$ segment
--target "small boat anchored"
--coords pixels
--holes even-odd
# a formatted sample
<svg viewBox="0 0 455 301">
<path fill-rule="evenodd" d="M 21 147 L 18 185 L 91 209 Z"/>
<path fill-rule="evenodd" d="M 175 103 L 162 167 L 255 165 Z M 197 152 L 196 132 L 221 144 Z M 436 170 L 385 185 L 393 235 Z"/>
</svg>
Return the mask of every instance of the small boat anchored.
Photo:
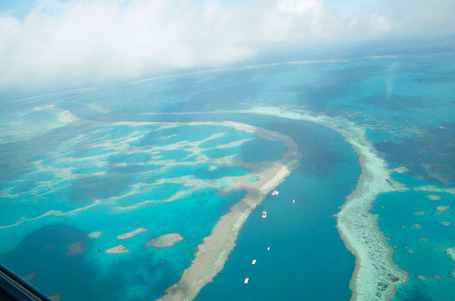
<svg viewBox="0 0 455 301">
<path fill-rule="evenodd" d="M 262 218 L 266 218 L 267 216 L 267 212 L 266 211 L 262 211 Z"/>
<path fill-rule="evenodd" d="M 279 193 L 280 192 L 276 190 L 274 191 L 273 191 L 271 195 L 274 196 L 278 195 Z"/>
</svg>

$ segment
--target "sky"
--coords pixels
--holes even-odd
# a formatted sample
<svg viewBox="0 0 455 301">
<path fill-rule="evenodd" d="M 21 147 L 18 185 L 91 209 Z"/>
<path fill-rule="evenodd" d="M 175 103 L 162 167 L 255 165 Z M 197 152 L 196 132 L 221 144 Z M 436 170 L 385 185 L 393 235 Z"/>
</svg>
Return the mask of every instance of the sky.
<svg viewBox="0 0 455 301">
<path fill-rule="evenodd" d="M 129 80 L 179 69 L 222 67 L 251 60 L 270 48 L 288 47 L 292 45 L 309 46 L 325 41 L 346 45 L 367 41 L 394 39 L 409 37 L 427 37 L 435 35 L 453 35 L 455 31 L 453 16 L 455 12 L 455 0 L 445 0 L 260 0 L 256 1 L 242 0 L 209 1 L 199 0 L 20 0 L 1 0 L 0 6 L 0 88 L 13 87 L 55 86 L 59 85 L 76 86 L 113 80 Z"/>
</svg>

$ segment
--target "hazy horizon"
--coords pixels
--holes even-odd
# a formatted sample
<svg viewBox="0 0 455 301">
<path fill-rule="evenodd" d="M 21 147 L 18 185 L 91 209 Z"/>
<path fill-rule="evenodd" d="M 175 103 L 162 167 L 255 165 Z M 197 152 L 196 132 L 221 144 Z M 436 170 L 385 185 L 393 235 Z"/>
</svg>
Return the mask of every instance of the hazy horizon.
<svg viewBox="0 0 455 301">
<path fill-rule="evenodd" d="M 171 1 L 82 0 L 66 1 L 47 0 L 43 1 L 4 1 L 0 6 L 0 65 L 3 71 L 0 77 L 0 90 L 16 87 L 34 89 L 50 89 L 60 87 L 80 87 L 120 80 L 125 81 L 138 79 L 153 75 L 189 70 L 225 67 L 235 65 L 290 60 L 336 58 L 388 54 L 399 54 L 405 50 L 413 52 L 426 49 L 433 51 L 450 50 L 454 44 L 455 23 L 451 21 L 451 12 L 455 11 L 455 3 L 447 0 L 433 1 L 429 7 L 422 1 L 364 1 L 360 6 L 351 1 L 342 2 L 317 0 L 237 1 Z"/>
</svg>

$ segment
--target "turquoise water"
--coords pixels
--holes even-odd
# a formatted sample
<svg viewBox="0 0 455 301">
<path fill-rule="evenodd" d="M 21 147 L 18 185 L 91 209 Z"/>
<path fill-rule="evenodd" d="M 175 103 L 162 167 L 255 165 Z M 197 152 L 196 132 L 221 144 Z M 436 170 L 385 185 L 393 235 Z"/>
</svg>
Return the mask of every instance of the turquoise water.
<svg viewBox="0 0 455 301">
<path fill-rule="evenodd" d="M 142 138 L 141 141 L 132 145 L 137 145 L 141 146 L 152 145 L 162 146 L 177 143 L 181 141 L 191 141 L 189 142 L 199 141 L 210 136 L 210 135 L 218 133 L 225 133 L 229 128 L 225 126 L 219 125 L 193 125 L 189 126 L 180 127 L 176 126 L 157 130 L 151 132 Z M 218 142 L 214 142 L 215 146 Z"/>
<path fill-rule="evenodd" d="M 280 159 L 284 155 L 287 150 L 285 146 L 281 142 L 264 139 L 256 139 L 247 142 L 243 144 L 240 150 L 239 158 L 245 162 L 253 162 L 272 161 L 276 161 Z"/>
<path fill-rule="evenodd" d="M 398 287 L 398 292 L 394 300 L 451 300 L 446 297 L 455 295 L 455 286 L 453 286 L 453 274 L 451 274 L 455 269 L 455 263 L 446 252 L 446 248 L 454 248 L 454 236 L 446 233 L 454 233 L 451 229 L 455 223 L 455 212 L 453 207 L 455 196 L 444 192 L 434 193 L 423 191 L 409 191 L 404 193 L 397 192 L 380 195 L 375 203 L 375 208 L 373 212 L 380 215 L 379 225 L 385 236 L 390 238 L 390 243 L 394 251 L 393 258 L 401 268 L 409 272 L 410 281 L 405 285 Z M 432 184 L 405 176 L 407 185 L 417 186 Z M 437 206 L 450 206 L 447 211 L 438 211 Z M 440 200 L 430 200 L 427 195 L 434 195 L 440 197 Z M 441 224 L 448 221 L 449 225 Z"/>
<path fill-rule="evenodd" d="M 212 189 L 205 189 L 170 203 L 160 204 L 134 211 L 100 214 L 99 210 L 90 210 L 76 219 L 67 220 L 62 224 L 57 223 L 41 227 L 27 235 L 12 252 L 2 254 L 2 261 L 21 275 L 37 273 L 32 282 L 49 295 L 60 294 L 67 300 L 79 300 L 87 298 L 116 299 L 156 298 L 168 286 L 177 280 L 182 269 L 188 266 L 193 257 L 195 247 L 210 231 L 220 214 L 225 213 L 233 203 L 241 197 L 241 192 L 235 192 L 222 198 Z M 111 256 L 98 251 L 112 246 L 117 234 L 133 230 L 137 226 L 147 227 L 148 232 L 137 234 L 134 240 L 129 239 L 122 243 L 133 253 L 115 255 Z M 152 237 L 171 232 L 178 232 L 186 239 L 173 247 L 165 249 L 145 248 L 144 243 Z M 85 251 L 75 255 L 65 255 L 68 251 L 68 245 L 80 241 Z M 87 233 L 94 229 L 103 231 L 99 238 L 91 240 L 87 238 Z M 178 221 L 183 215 L 191 218 L 191 227 L 187 227 Z M 139 280 L 144 277 L 149 280 L 145 283 Z"/>
<path fill-rule="evenodd" d="M 227 148 L 216 148 L 208 150 L 203 152 L 203 154 L 210 158 L 220 158 L 228 156 L 233 156 L 233 155 L 237 156 L 238 155 L 240 151 L 240 147 L 231 147 Z"/>
<path fill-rule="evenodd" d="M 176 282 L 191 261 L 198 245 L 217 221 L 244 193 L 238 190 L 226 195 L 223 190 L 232 183 L 223 178 L 249 175 L 250 169 L 238 165 L 220 166 L 217 160 L 230 157 L 252 163 L 280 160 L 286 149 L 280 142 L 260 138 L 254 133 L 223 125 L 145 124 L 129 125 L 117 122 L 172 122 L 237 121 L 289 135 L 298 145 L 303 157 L 301 164 L 277 189 L 281 192 L 277 197 L 268 196 L 246 222 L 224 269 L 198 296 L 199 300 L 217 300 L 225 296 L 231 300 L 272 299 L 347 300 L 352 296 L 348 286 L 354 266 L 354 258 L 345 248 L 335 227 L 335 214 L 355 185 L 360 169 L 355 153 L 339 135 L 321 126 L 259 115 L 208 113 L 214 111 L 250 109 L 257 105 L 272 105 L 303 109 L 347 119 L 366 129 L 367 137 L 392 168 L 403 166 L 410 170 L 403 174 L 393 173 L 394 179 L 411 189 L 379 195 L 371 212 L 378 215 L 378 224 L 393 249 L 392 260 L 410 275 L 410 281 L 398 287 L 394 300 L 449 300 L 454 294 L 455 262 L 447 253 L 447 248 L 454 248 L 454 195 L 446 192 L 413 191 L 420 185 L 434 185 L 443 189 L 455 186 L 455 140 L 454 95 L 455 55 L 439 54 L 351 60 L 308 64 L 294 63 L 178 75 L 129 85 L 44 96 L 25 101 L 8 100 L 2 108 L 0 127 L 0 226 L 9 226 L 0 230 L 0 260 L 49 294 L 62 294 L 62 300 L 98 299 L 117 300 L 143 300 L 158 298 L 168 286 Z M 185 238 L 172 248 L 144 248 L 145 242 L 157 236 L 175 232 Z M 34 109 L 51 104 L 57 109 L 68 110 L 80 119 L 72 123 L 59 122 L 53 112 Z M 131 252 L 122 254 L 106 254 L 105 250 L 122 243 Z M 140 228 L 148 230 L 121 241 L 116 236 Z M 205 112 L 201 114 L 173 115 L 143 114 Z M 86 237 L 95 230 L 101 232 L 98 238 Z M 97 104 L 104 112 L 95 111 L 88 104 Z M 267 210 L 267 219 L 260 218 L 262 210 Z M 248 285 L 242 284 L 245 277 L 251 278 Z M 178 195 L 173 202 L 164 201 Z"/>
<path fill-rule="evenodd" d="M 158 152 L 158 156 L 159 154 L 161 160 L 181 160 L 187 157 L 192 154 L 190 151 L 182 150 L 161 150 Z"/>
<path fill-rule="evenodd" d="M 237 130 L 230 128 L 229 130 L 225 132 L 223 136 L 204 142 L 199 145 L 202 148 L 211 148 L 234 142 L 239 140 L 252 138 L 256 137 L 256 134 L 254 133 Z"/>
<path fill-rule="evenodd" d="M 255 182 L 259 180 L 259 178 L 255 176 L 251 177 L 246 181 L 252 182 Z"/>
<path fill-rule="evenodd" d="M 178 280 L 184 269 L 188 267 L 194 256 L 197 246 L 210 233 L 220 216 L 226 214 L 231 206 L 243 197 L 244 191 L 238 190 L 227 193 L 223 190 L 231 185 L 224 178 L 234 178 L 249 174 L 251 170 L 241 166 L 232 165 L 227 161 L 221 165 L 199 156 L 198 153 L 214 150 L 223 150 L 222 144 L 234 142 L 240 147 L 249 139 L 255 138 L 256 134 L 232 129 L 226 126 L 211 125 L 191 126 L 181 125 L 166 129 L 160 129 L 156 126 L 133 127 L 122 125 L 107 125 L 90 127 L 85 125 L 74 130 L 79 134 L 59 137 L 58 147 L 31 160 L 34 168 L 2 186 L 0 209 L 2 215 L 0 229 L 4 243 L 0 247 L 0 260 L 49 295 L 61 295 L 63 300 L 99 299 L 106 300 L 120 300 L 155 299 L 162 295 L 165 289 Z M 164 248 L 146 247 L 146 242 L 152 238 L 169 233 L 179 233 L 184 239 L 173 247 Z M 164 130 L 166 134 L 172 134 L 176 149 L 169 148 L 169 143 L 151 143 L 157 137 L 162 137 Z M 119 254 L 106 254 L 106 250 L 121 244 L 128 252 Z M 140 228 L 147 229 L 127 239 L 122 239 L 118 236 Z M 197 180 L 215 180 L 200 186 L 188 183 Z M 206 145 L 201 148 L 187 142 Z M 227 138 L 222 141 L 212 134 Z M 98 233 L 95 237 L 89 238 L 94 233 Z"/>
</svg>

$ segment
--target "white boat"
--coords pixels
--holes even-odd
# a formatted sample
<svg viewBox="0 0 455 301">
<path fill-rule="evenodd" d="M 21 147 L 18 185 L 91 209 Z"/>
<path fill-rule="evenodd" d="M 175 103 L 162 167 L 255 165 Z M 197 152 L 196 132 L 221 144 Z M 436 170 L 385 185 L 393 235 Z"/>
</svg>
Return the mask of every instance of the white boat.
<svg viewBox="0 0 455 301">
<path fill-rule="evenodd" d="M 255 259 L 253 259 L 252 264 L 253 265 L 255 265 L 257 260 Z"/>
<path fill-rule="evenodd" d="M 244 283 L 245 284 L 247 284 L 249 282 L 249 278 L 245 278 Z"/>
<path fill-rule="evenodd" d="M 276 190 L 274 191 L 273 191 L 271 195 L 274 196 L 278 195 L 280 193 Z"/>
<path fill-rule="evenodd" d="M 267 216 L 267 212 L 266 211 L 262 211 L 262 218 L 266 218 Z"/>
</svg>

